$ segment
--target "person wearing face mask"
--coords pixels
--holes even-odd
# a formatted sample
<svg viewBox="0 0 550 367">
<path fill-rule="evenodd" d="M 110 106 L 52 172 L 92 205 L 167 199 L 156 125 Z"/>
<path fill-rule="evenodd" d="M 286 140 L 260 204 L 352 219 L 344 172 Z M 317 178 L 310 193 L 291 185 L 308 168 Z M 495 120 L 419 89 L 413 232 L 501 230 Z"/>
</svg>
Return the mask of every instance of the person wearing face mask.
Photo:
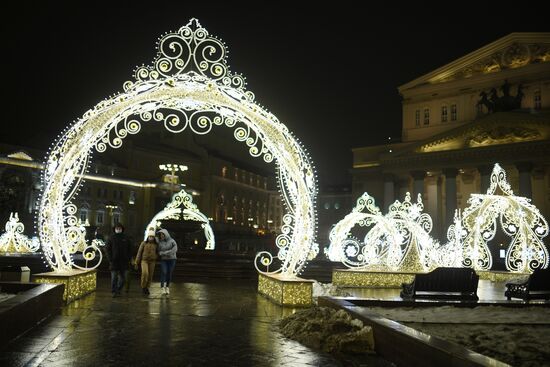
<svg viewBox="0 0 550 367">
<path fill-rule="evenodd" d="M 114 228 L 114 233 L 108 241 L 106 245 L 106 256 L 110 264 L 111 276 L 111 288 L 113 297 L 119 296 L 122 288 L 128 275 L 129 266 L 129 262 L 132 255 L 132 247 L 131 242 L 124 233 L 124 228 L 121 223 L 117 223 Z"/>
</svg>

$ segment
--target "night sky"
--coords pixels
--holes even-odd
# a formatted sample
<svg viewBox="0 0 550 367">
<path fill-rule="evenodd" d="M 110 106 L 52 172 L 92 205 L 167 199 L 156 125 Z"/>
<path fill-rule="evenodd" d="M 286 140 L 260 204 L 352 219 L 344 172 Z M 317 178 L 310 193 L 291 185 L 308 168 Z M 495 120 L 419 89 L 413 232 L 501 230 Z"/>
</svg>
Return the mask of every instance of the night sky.
<svg viewBox="0 0 550 367">
<path fill-rule="evenodd" d="M 403 7 L 374 8 L 360 11 L 345 2 L 334 2 L 328 7 L 300 7 L 294 3 L 266 5 L 260 2 L 254 7 L 239 7 L 235 4 L 197 6 L 180 0 L 174 4 L 167 2 L 151 2 L 146 7 L 132 3 L 73 5 L 14 5 L 20 9 L 5 11 L 1 26 L 3 54 L 2 63 L 3 76 L 10 84 L 4 84 L 1 143 L 13 143 L 46 149 L 63 128 L 105 97 L 122 90 L 122 84 L 131 78 L 135 66 L 150 63 L 155 55 L 154 47 L 159 36 L 186 24 L 191 17 L 197 17 L 205 29 L 228 44 L 231 70 L 246 76 L 249 89 L 255 93 L 257 101 L 271 111 L 297 135 L 309 150 L 317 167 L 321 185 L 351 183 L 350 170 L 352 163 L 351 148 L 387 142 L 388 136 L 399 139 L 401 132 L 401 103 L 397 87 L 504 36 L 513 31 L 549 31 L 548 16 L 540 9 L 541 3 L 525 4 L 525 9 L 500 7 L 500 15 L 494 14 L 495 3 L 452 3 L 460 9 L 439 8 Z"/>
</svg>

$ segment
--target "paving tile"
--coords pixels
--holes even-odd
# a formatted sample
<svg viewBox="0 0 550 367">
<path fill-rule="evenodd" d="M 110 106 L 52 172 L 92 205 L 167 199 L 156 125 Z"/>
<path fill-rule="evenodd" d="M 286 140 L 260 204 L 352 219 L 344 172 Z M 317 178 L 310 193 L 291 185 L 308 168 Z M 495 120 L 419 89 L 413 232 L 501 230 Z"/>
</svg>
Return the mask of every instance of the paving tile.
<svg viewBox="0 0 550 367">
<path fill-rule="evenodd" d="M 203 283 L 195 283 L 180 281 L 172 285 L 170 297 L 161 295 L 157 285 L 152 287 L 151 297 L 142 296 L 140 290 L 135 288 L 117 298 L 111 297 L 108 279 L 99 278 L 97 291 L 86 297 L 63 308 L 59 315 L 11 343 L 1 357 L 0 365 L 21 366 L 31 361 L 31 365 L 50 367 L 81 366 L 198 366 L 343 366 L 337 358 L 308 348 L 295 341 L 285 338 L 277 331 L 276 322 L 293 311 L 276 305 L 257 294 L 255 282 L 245 281 L 227 281 L 213 280 Z"/>
</svg>

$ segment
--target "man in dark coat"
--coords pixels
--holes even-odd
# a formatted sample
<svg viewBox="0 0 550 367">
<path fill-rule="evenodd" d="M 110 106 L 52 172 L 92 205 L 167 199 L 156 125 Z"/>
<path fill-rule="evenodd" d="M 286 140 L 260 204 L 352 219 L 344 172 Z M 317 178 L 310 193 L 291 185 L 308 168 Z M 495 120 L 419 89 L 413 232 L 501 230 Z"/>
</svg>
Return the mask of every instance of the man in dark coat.
<svg viewBox="0 0 550 367">
<path fill-rule="evenodd" d="M 117 223 L 114 228 L 114 233 L 108 241 L 106 245 L 106 255 L 110 264 L 111 276 L 111 285 L 113 297 L 120 295 L 121 290 L 125 282 L 127 275 L 128 277 L 129 264 L 132 254 L 132 247 L 131 242 L 124 233 L 124 228 L 122 224 Z"/>
</svg>

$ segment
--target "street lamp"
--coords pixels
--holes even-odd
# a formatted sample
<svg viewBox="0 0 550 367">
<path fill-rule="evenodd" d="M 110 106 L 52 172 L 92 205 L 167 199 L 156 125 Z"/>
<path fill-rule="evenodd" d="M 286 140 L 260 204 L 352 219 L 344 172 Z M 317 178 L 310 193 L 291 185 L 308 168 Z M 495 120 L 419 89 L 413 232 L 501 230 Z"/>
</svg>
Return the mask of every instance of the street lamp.
<svg viewBox="0 0 550 367">
<path fill-rule="evenodd" d="M 175 172 L 180 172 L 187 171 L 189 166 L 177 164 L 160 164 L 159 167 L 160 170 L 169 172 L 171 173 L 166 175 L 165 181 L 173 185 L 177 185 L 178 183 L 178 177 Z M 166 180 L 167 177 L 168 180 Z"/>
</svg>

